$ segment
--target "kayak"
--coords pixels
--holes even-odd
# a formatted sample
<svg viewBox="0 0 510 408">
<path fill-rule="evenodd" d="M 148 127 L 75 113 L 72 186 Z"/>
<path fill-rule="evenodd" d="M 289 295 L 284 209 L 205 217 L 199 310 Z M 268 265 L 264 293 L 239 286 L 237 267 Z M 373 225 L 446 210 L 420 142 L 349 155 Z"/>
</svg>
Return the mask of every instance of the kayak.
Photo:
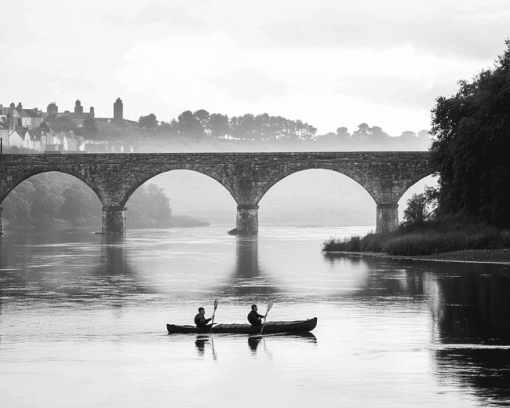
<svg viewBox="0 0 510 408">
<path fill-rule="evenodd" d="M 299 333 L 312 331 L 317 326 L 317 317 L 311 319 L 294 321 L 267 322 L 263 327 L 263 334 L 274 333 Z M 249 324 L 218 324 L 213 327 L 212 332 L 215 333 L 253 334 L 260 333 L 262 326 L 253 326 Z M 209 333 L 211 329 L 201 329 L 195 326 L 189 325 L 179 325 L 167 324 L 167 329 L 169 334 L 205 333 Z"/>
</svg>

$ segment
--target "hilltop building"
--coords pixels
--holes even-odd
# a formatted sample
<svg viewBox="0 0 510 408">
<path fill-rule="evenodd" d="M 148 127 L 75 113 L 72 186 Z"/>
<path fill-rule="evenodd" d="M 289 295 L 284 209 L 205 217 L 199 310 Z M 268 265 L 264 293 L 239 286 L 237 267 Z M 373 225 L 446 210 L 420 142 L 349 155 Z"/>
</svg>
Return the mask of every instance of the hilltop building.
<svg viewBox="0 0 510 408">
<path fill-rule="evenodd" d="M 43 114 L 45 119 L 51 115 L 56 117 L 69 116 L 71 120 L 75 121 L 79 127 L 83 127 L 83 121 L 89 116 L 93 118 L 95 117 L 94 107 L 91 106 L 89 112 L 84 112 L 83 107 L 81 104 L 80 100 L 76 100 L 74 110 L 73 112 L 68 111 L 60 112 L 58 111 L 58 107 L 55 102 L 51 102 L 47 107 L 47 112 Z"/>
<path fill-rule="evenodd" d="M 38 108 L 28 109 L 24 109 L 21 103 L 16 106 L 12 102 L 8 108 L 0 104 L 0 129 L 14 130 L 18 128 L 26 128 L 31 129 L 39 126 L 43 120 L 43 114 Z"/>
<path fill-rule="evenodd" d="M 123 104 L 121 99 L 119 98 L 117 98 L 117 99 L 113 106 L 114 106 L 114 120 L 115 122 L 119 122 L 123 120 Z"/>
<path fill-rule="evenodd" d="M 23 148 L 40 151 L 90 151 L 85 145 L 85 139 L 76 135 L 72 132 L 58 132 L 51 128 L 48 118 L 68 116 L 77 127 L 83 127 L 84 120 L 89 117 L 94 118 L 96 122 L 111 123 L 122 125 L 126 122 L 136 124 L 137 122 L 130 121 L 123 119 L 123 101 L 118 97 L 113 104 L 113 117 L 107 118 L 96 118 L 94 108 L 90 107 L 89 112 L 85 112 L 80 100 L 76 100 L 73 112 L 67 111 L 60 112 L 56 102 L 52 102 L 47 106 L 46 113 L 36 108 L 25 110 L 20 102 L 17 106 L 12 102 L 7 108 L 0 104 L 0 137 L 3 146 Z M 108 146 L 108 143 L 101 143 L 100 151 L 115 151 L 115 146 Z M 44 122 L 49 122 L 49 128 L 48 125 L 39 126 Z M 120 151 L 124 152 L 124 147 L 120 146 Z M 90 148 L 93 145 L 88 142 Z"/>
</svg>

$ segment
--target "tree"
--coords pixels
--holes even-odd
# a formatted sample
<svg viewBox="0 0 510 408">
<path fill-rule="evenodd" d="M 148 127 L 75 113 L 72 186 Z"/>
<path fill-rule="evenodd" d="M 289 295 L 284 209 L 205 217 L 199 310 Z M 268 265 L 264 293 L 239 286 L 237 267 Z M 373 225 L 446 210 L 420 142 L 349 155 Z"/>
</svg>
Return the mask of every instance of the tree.
<svg viewBox="0 0 510 408">
<path fill-rule="evenodd" d="M 84 119 L 83 126 L 83 131 L 85 136 L 92 137 L 97 135 L 98 133 L 98 128 L 94 118 L 92 116 L 88 116 Z"/>
<path fill-rule="evenodd" d="M 402 226 L 409 228 L 419 228 L 423 227 L 430 216 L 429 206 L 429 202 L 428 198 L 426 194 L 414 194 L 407 202 L 407 207 L 403 213 L 403 218 Z"/>
<path fill-rule="evenodd" d="M 210 118 L 210 114 L 206 110 L 200 109 L 202 110 L 197 110 L 194 114 L 194 116 L 200 123 L 203 129 L 208 129 L 209 125 Z"/>
<path fill-rule="evenodd" d="M 439 188 L 437 213 L 441 215 L 461 213 L 473 219 L 480 220 L 499 227 L 510 228 L 510 204 L 506 195 L 510 178 L 510 42 L 507 39 L 505 53 L 495 61 L 494 68 L 481 71 L 471 82 L 460 81 L 457 93 L 451 97 L 438 97 L 432 113 L 432 134 L 435 138 L 431 146 L 431 163 L 439 175 L 438 180 Z"/>
<path fill-rule="evenodd" d="M 50 132 L 50 129 L 47 122 L 45 121 L 44 121 L 40 123 L 39 128 L 42 132 Z"/>
<path fill-rule="evenodd" d="M 178 116 L 178 127 L 179 133 L 191 138 L 194 139 L 202 138 L 204 134 L 204 129 L 199 119 L 190 111 L 185 111 Z"/>
<path fill-rule="evenodd" d="M 52 115 L 47 116 L 46 121 L 51 129 L 52 130 L 58 132 L 66 132 L 75 131 L 78 127 L 76 123 L 68 115 L 58 116 Z"/>
<path fill-rule="evenodd" d="M 412 131 L 403 131 L 400 137 L 404 138 L 405 139 L 409 139 L 416 138 L 416 133 Z"/>
<path fill-rule="evenodd" d="M 369 125 L 365 123 L 361 123 L 356 131 L 354 131 L 352 137 L 356 139 L 361 139 L 365 138 L 369 135 L 370 129 Z"/>
<path fill-rule="evenodd" d="M 216 138 L 223 138 L 229 134 L 230 130 L 228 116 L 220 114 L 210 114 L 209 126 L 211 137 Z"/>
<path fill-rule="evenodd" d="M 163 189 L 153 184 L 148 184 L 140 187 L 132 194 L 127 203 L 129 210 L 127 215 L 129 224 L 136 228 L 141 227 L 168 227 L 171 215 L 170 201 L 164 193 Z"/>
<path fill-rule="evenodd" d="M 157 116 L 152 113 L 148 115 L 140 117 L 138 123 L 141 128 L 145 129 L 154 130 L 158 128 L 158 121 L 156 117 Z"/>
</svg>

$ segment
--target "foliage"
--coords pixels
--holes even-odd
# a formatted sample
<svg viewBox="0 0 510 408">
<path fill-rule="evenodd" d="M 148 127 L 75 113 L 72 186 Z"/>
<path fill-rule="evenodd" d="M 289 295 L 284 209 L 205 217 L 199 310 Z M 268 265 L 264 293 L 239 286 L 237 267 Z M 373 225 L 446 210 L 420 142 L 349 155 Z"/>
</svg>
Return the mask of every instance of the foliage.
<svg viewBox="0 0 510 408">
<path fill-rule="evenodd" d="M 386 240 L 388 236 L 387 234 L 380 234 L 370 233 L 363 237 L 355 236 L 348 237 L 342 240 L 338 240 L 331 238 L 323 243 L 322 250 L 324 252 L 340 251 L 347 252 L 381 252 L 383 248 L 383 244 Z"/>
<path fill-rule="evenodd" d="M 398 236 L 388 241 L 384 248 L 386 253 L 393 255 L 429 255 L 438 253 L 474 249 L 493 249 L 506 248 L 510 247 L 510 241 L 507 235 L 499 230 L 489 228 L 476 234 L 471 235 L 461 231 L 455 231 L 440 233 L 432 231 L 423 233 L 407 234 L 402 236 Z"/>
<path fill-rule="evenodd" d="M 32 176 L 14 188 L 2 203 L 3 211 L 2 216 L 13 226 L 24 228 L 51 228 L 58 219 L 61 224 L 71 226 L 80 226 L 99 227 L 101 223 L 102 205 L 94 192 L 81 181 L 69 175 L 56 172 L 49 172 Z M 140 187 L 132 196 L 128 203 L 127 217 L 131 227 L 168 227 L 171 213 L 170 201 L 161 188 L 150 184 Z"/>
<path fill-rule="evenodd" d="M 427 221 L 431 220 L 433 213 L 430 208 L 432 206 L 433 198 L 433 193 L 437 190 L 429 189 L 428 193 L 414 194 L 407 202 L 407 206 L 403 213 L 403 221 L 400 226 L 409 230 L 422 228 L 426 226 Z"/>
<path fill-rule="evenodd" d="M 135 228 L 154 228 L 158 227 L 163 228 L 169 226 L 171 214 L 170 201 L 164 193 L 163 189 L 153 184 L 143 185 L 137 189 L 135 193 L 131 196 L 126 205 L 128 209 L 126 217 L 128 225 Z"/>
<path fill-rule="evenodd" d="M 156 117 L 157 116 L 152 113 L 148 115 L 140 117 L 138 123 L 141 128 L 146 129 L 154 130 L 157 129 L 158 125 L 158 121 Z"/>
<path fill-rule="evenodd" d="M 91 116 L 87 116 L 84 120 L 83 125 L 83 129 L 84 135 L 90 138 L 94 138 L 98 133 L 98 128 L 94 118 Z"/>
<path fill-rule="evenodd" d="M 82 133 L 80 129 L 76 123 L 72 120 L 70 116 L 66 115 L 61 116 L 57 116 L 54 114 L 50 114 L 45 120 L 51 130 L 58 132 L 68 132 L 72 131 L 76 134 Z"/>
<path fill-rule="evenodd" d="M 456 94 L 448 98 L 444 97 L 438 98 L 433 113 L 431 132 L 435 137 L 430 150 L 432 164 L 439 174 L 438 215 L 462 213 L 469 218 L 482 221 L 503 228 L 510 228 L 510 203 L 505 193 L 510 182 L 510 104 L 510 41 L 506 40 L 507 49 L 498 59 L 492 69 L 483 70 L 471 82 L 459 81 L 460 88 Z"/>
<path fill-rule="evenodd" d="M 331 239 L 323 243 L 322 251 L 326 253 L 338 251 L 347 252 L 383 252 L 391 255 L 410 256 L 428 255 L 445 252 L 474 249 L 497 249 L 510 247 L 510 235 L 502 230 L 481 224 L 472 224 L 456 230 L 446 230 L 440 231 L 432 229 L 426 229 L 410 232 L 402 229 L 389 233 L 371 233 L 361 238 L 356 236 L 340 240 Z"/>
</svg>

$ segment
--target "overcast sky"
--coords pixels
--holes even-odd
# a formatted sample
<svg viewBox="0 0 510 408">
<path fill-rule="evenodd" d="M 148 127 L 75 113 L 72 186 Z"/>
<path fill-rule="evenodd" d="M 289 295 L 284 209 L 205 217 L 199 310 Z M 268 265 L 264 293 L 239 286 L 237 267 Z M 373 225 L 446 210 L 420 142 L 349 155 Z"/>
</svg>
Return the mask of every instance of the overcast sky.
<svg viewBox="0 0 510 408">
<path fill-rule="evenodd" d="M 0 26 L 0 105 L 22 102 L 24 107 L 46 109 L 49 102 L 56 102 L 60 110 L 73 110 L 75 99 L 80 99 L 86 111 L 94 105 L 97 117 L 112 117 L 115 98 L 124 100 L 124 118 L 135 120 L 141 115 L 156 114 L 159 120 L 169 121 L 185 110 L 205 109 L 211 113 L 234 115 L 266 113 L 309 122 L 323 134 L 344 125 L 352 132 L 362 122 L 379 126 L 393 136 L 408 130 L 430 129 L 430 111 L 437 96 L 454 94 L 459 79 L 470 79 L 483 68 L 489 68 L 505 48 L 504 40 L 510 37 L 510 2 L 495 0 L 395 0 L 310 0 L 187 0 L 183 1 L 117 0 L 19 0 L 2 2 Z"/>
</svg>

